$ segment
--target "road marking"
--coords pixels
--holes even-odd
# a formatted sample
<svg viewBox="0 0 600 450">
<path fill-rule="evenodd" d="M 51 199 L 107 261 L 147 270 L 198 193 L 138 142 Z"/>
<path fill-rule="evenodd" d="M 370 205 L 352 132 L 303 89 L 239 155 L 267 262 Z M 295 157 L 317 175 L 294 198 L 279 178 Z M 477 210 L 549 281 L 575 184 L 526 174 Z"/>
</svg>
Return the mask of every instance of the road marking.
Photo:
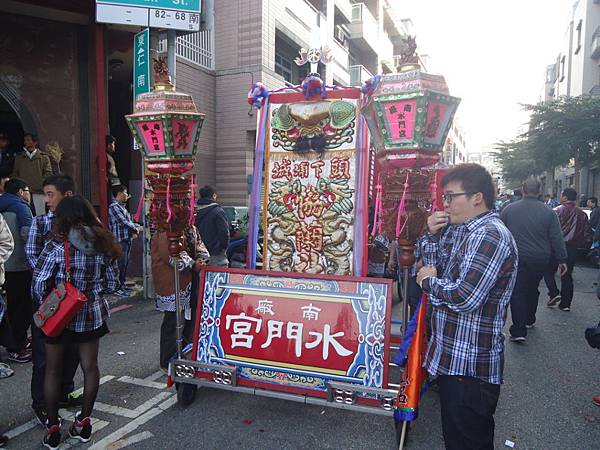
<svg viewBox="0 0 600 450">
<path fill-rule="evenodd" d="M 143 379 L 146 380 L 151 381 L 155 381 L 163 376 L 167 375 L 162 370 L 158 370 L 158 371 L 152 374 L 145 378 Z"/>
<path fill-rule="evenodd" d="M 138 417 L 162 401 L 168 398 L 172 395 L 170 392 L 160 392 L 158 394 L 134 409 L 123 408 L 123 407 L 111 405 L 100 402 L 96 402 L 94 407 L 96 410 L 133 419 Z"/>
<path fill-rule="evenodd" d="M 166 384 L 145 379 L 141 379 L 128 376 L 123 376 L 116 381 L 118 381 L 132 384 L 144 387 L 147 387 L 162 390 L 166 388 Z"/>
<path fill-rule="evenodd" d="M 101 385 L 115 378 L 115 376 L 111 375 L 107 375 L 100 378 L 99 385 Z M 73 390 L 73 394 L 80 395 L 83 393 L 83 387 L 82 387 L 78 389 L 74 391 Z"/>
<path fill-rule="evenodd" d="M 145 431 L 140 433 L 133 435 L 127 438 L 121 439 L 108 446 L 106 450 L 117 450 L 153 437 L 155 436 L 149 431 Z"/>
<path fill-rule="evenodd" d="M 87 450 L 102 450 L 125 436 L 160 414 L 177 402 L 176 394 L 171 397 L 156 407 L 151 409 L 145 413 L 109 435 L 104 438 L 93 445 Z"/>
<path fill-rule="evenodd" d="M 9 439 L 13 439 L 21 434 L 26 432 L 34 428 L 39 425 L 39 421 L 35 418 L 5 433 Z M 74 417 L 75 413 L 62 409 L 58 412 L 64 421 L 72 421 Z M 94 426 L 96 430 L 102 429 L 110 423 L 92 417 L 92 424 L 99 424 Z"/>
</svg>

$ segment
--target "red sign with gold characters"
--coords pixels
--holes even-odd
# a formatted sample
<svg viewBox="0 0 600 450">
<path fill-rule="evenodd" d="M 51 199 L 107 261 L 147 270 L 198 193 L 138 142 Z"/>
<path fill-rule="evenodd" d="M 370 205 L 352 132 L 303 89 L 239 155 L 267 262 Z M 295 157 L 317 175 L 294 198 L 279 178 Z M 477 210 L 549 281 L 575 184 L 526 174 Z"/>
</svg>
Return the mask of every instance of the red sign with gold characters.
<svg viewBox="0 0 600 450">
<path fill-rule="evenodd" d="M 316 279 L 306 275 L 271 273 L 252 271 L 220 270 L 212 268 L 204 273 L 202 300 L 202 309 L 198 313 L 196 346 L 193 352 L 199 363 L 237 365 L 241 383 L 264 383 L 310 390 L 325 391 L 328 379 L 379 388 L 385 388 L 389 355 L 383 349 L 389 339 L 390 325 L 390 284 L 388 280 L 320 276 Z"/>
</svg>

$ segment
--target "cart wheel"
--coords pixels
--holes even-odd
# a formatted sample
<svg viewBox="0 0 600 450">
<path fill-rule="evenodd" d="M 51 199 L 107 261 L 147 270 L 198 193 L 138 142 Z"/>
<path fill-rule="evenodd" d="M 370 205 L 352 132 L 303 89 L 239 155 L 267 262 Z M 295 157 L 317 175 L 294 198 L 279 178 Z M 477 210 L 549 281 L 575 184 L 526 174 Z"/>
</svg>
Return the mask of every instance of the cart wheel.
<svg viewBox="0 0 600 450">
<path fill-rule="evenodd" d="M 197 386 L 189 384 L 181 383 L 177 383 L 176 387 L 178 404 L 185 408 L 190 405 L 194 401 L 196 394 Z"/>
</svg>

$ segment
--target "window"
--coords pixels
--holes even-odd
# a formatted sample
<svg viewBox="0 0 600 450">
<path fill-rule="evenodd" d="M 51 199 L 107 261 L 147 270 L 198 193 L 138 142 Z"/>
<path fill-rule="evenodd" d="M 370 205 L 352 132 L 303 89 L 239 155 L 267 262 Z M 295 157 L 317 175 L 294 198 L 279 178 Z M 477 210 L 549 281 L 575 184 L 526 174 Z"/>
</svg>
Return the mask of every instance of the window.
<svg viewBox="0 0 600 450">
<path fill-rule="evenodd" d="M 574 54 L 578 54 L 581 49 L 582 45 L 581 46 L 582 36 L 582 20 L 580 20 L 576 29 L 577 31 L 577 44 Z"/>
<path fill-rule="evenodd" d="M 564 81 L 565 77 L 565 67 L 566 57 L 564 56 L 563 55 L 560 59 L 560 77 L 559 81 L 562 82 Z"/>
<path fill-rule="evenodd" d="M 291 60 L 280 54 L 276 52 L 275 59 L 275 72 L 283 77 L 285 81 L 292 83 L 292 64 Z"/>
</svg>

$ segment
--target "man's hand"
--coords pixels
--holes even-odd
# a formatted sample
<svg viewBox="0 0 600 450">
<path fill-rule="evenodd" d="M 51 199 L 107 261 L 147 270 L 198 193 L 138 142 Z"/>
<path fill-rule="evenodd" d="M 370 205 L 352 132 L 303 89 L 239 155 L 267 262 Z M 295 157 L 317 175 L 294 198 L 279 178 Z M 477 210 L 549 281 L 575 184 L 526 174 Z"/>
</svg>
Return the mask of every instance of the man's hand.
<svg viewBox="0 0 600 450">
<path fill-rule="evenodd" d="M 448 213 L 443 211 L 437 211 L 432 214 L 428 217 L 427 222 L 428 228 L 431 234 L 436 234 L 442 230 L 448 223 L 449 219 Z"/>
<path fill-rule="evenodd" d="M 422 282 L 425 278 L 430 277 L 436 277 L 437 275 L 437 271 L 436 267 L 432 266 L 424 266 L 417 272 L 416 281 L 419 286 L 422 287 Z"/>
<path fill-rule="evenodd" d="M 562 263 L 558 265 L 558 270 L 560 275 L 563 276 L 565 275 L 568 269 L 567 265 L 566 263 Z"/>
</svg>

